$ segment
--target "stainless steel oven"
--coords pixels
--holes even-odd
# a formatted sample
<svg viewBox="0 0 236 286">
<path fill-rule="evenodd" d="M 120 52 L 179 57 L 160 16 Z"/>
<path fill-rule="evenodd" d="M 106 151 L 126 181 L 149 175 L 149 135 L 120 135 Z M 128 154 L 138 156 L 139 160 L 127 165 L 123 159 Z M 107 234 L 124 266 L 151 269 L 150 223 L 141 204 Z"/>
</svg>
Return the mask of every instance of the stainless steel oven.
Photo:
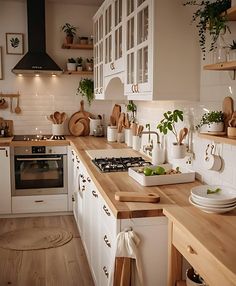
<svg viewBox="0 0 236 286">
<path fill-rule="evenodd" d="M 14 147 L 13 149 L 11 162 L 12 170 L 12 196 L 37 195 L 62 194 L 68 193 L 67 182 L 67 146 L 30 146 L 28 147 Z"/>
</svg>

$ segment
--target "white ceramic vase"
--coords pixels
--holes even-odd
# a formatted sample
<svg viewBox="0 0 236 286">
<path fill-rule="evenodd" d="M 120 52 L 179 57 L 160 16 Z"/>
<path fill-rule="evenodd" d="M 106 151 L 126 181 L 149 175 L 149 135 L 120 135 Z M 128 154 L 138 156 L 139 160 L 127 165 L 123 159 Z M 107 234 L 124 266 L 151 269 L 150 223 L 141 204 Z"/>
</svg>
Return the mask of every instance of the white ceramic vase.
<svg viewBox="0 0 236 286">
<path fill-rule="evenodd" d="M 171 157 L 174 159 L 181 159 L 185 157 L 186 153 L 186 146 L 183 144 L 179 145 L 175 143 L 173 143 L 171 151 Z"/>
<path fill-rule="evenodd" d="M 207 128 L 206 126 L 208 132 L 222 132 L 224 128 L 224 123 L 222 122 L 213 122 L 215 123 L 207 124 Z"/>
</svg>

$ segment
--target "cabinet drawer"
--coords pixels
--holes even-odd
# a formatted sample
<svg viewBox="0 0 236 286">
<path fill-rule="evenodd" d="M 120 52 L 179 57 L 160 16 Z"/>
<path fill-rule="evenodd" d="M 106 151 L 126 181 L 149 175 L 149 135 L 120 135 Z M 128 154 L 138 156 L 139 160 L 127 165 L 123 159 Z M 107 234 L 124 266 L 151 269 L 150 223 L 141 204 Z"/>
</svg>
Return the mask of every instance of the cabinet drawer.
<svg viewBox="0 0 236 286">
<path fill-rule="evenodd" d="M 224 271 L 222 271 L 222 265 L 215 259 L 211 253 L 200 244 L 198 240 L 193 237 L 192 235 L 187 232 L 182 230 L 174 224 L 173 229 L 173 236 L 172 240 L 173 244 L 177 249 L 188 261 L 205 280 L 209 285 L 219 286 L 224 285 L 224 286 L 235 285 L 235 284 L 229 282 L 228 278 L 226 279 Z"/>
<path fill-rule="evenodd" d="M 63 211 L 67 211 L 68 209 L 67 195 L 49 195 L 47 196 L 26 196 L 12 197 L 12 212 L 15 213 L 31 213 L 50 212 Z"/>
<path fill-rule="evenodd" d="M 111 269 L 113 261 L 111 264 L 111 258 L 108 258 L 106 255 L 102 254 L 101 259 L 100 272 L 100 276 L 101 284 L 99 285 L 105 286 L 109 285 L 108 284 L 109 275 L 111 275 Z"/>
<path fill-rule="evenodd" d="M 114 252 L 116 248 L 116 236 L 115 232 L 113 235 L 104 227 L 102 227 L 101 232 L 101 237 L 100 239 L 101 243 L 101 247 L 102 255 L 104 255 L 105 254 L 108 258 L 112 258 L 111 257 Z"/>
</svg>

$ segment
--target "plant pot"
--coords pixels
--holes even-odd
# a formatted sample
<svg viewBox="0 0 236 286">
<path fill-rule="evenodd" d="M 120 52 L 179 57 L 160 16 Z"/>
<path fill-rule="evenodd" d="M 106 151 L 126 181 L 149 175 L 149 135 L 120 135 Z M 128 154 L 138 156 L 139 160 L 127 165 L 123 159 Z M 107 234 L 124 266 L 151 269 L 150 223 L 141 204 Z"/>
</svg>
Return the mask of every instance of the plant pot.
<svg viewBox="0 0 236 286">
<path fill-rule="evenodd" d="M 235 139 L 236 137 L 236 127 L 228 127 L 227 130 L 227 134 L 229 138 L 231 138 Z"/>
<path fill-rule="evenodd" d="M 82 66 L 78 66 L 76 67 L 77 71 L 82 71 L 83 69 L 83 67 Z"/>
<path fill-rule="evenodd" d="M 222 122 L 214 122 L 210 124 L 207 124 L 206 129 L 206 131 L 211 132 L 222 132 L 224 129 L 224 123 Z"/>
<path fill-rule="evenodd" d="M 177 143 L 173 143 L 171 151 L 171 157 L 174 159 L 181 159 L 185 157 L 186 153 L 186 146 L 184 144 L 178 145 Z"/>
<path fill-rule="evenodd" d="M 72 36 L 66 36 L 66 43 L 69 44 L 73 44 L 73 41 L 74 37 Z"/>
<path fill-rule="evenodd" d="M 89 71 L 93 71 L 93 63 L 86 63 L 86 70 Z"/>
<path fill-rule="evenodd" d="M 70 71 L 76 71 L 76 63 L 67 63 L 67 70 Z"/>
</svg>

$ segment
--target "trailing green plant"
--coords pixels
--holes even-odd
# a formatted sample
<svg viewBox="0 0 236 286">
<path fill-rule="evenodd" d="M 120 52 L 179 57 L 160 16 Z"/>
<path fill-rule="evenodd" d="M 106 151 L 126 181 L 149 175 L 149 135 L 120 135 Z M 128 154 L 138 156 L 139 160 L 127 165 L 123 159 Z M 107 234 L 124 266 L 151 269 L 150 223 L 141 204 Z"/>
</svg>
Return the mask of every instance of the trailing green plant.
<svg viewBox="0 0 236 286">
<path fill-rule="evenodd" d="M 229 45 L 229 47 L 231 50 L 235 50 L 236 48 L 236 41 L 234 39 L 232 43 L 232 44 Z"/>
<path fill-rule="evenodd" d="M 134 122 L 135 122 L 136 117 L 137 107 L 135 103 L 134 104 L 133 100 L 129 100 L 128 104 L 126 106 L 127 112 L 131 112 L 131 121 Z"/>
<path fill-rule="evenodd" d="M 212 111 L 203 114 L 201 119 L 199 123 L 196 127 L 196 129 L 198 129 L 202 127 L 204 125 L 211 125 L 213 123 L 217 123 L 224 122 L 224 115 L 222 111 Z"/>
<path fill-rule="evenodd" d="M 226 13 L 222 13 L 231 7 L 231 0 L 217 0 L 214 2 L 207 0 L 201 0 L 199 1 L 195 0 L 192 1 L 188 1 L 183 4 L 184 6 L 191 5 L 198 7 L 196 11 L 193 14 L 192 18 L 192 22 L 197 22 L 196 26 L 198 29 L 199 42 L 201 50 L 203 54 L 203 60 L 205 60 L 206 52 L 207 51 L 206 44 L 206 34 L 209 33 L 211 39 L 209 51 L 213 51 L 215 48 L 217 40 L 220 34 L 230 30 L 228 23 L 227 17 Z"/>
<path fill-rule="evenodd" d="M 162 133 L 165 135 L 170 131 L 171 132 L 174 134 L 176 141 L 177 144 L 179 144 L 179 140 L 176 128 L 176 124 L 179 120 L 182 121 L 183 121 L 183 111 L 179 110 L 176 110 L 172 111 L 168 111 L 163 114 L 164 117 L 157 126 L 157 129 Z"/>
<path fill-rule="evenodd" d="M 80 80 L 79 85 L 77 89 L 77 94 L 81 94 L 84 97 L 86 97 L 89 104 L 90 106 L 94 98 L 94 81 L 91 79 L 85 78 Z"/>
<path fill-rule="evenodd" d="M 73 58 L 68 58 L 68 63 L 76 63 L 76 60 Z"/>
<path fill-rule="evenodd" d="M 71 25 L 72 24 L 66 23 L 62 26 L 61 30 L 66 33 L 66 35 L 70 37 L 74 37 L 76 34 L 76 27 Z"/>
</svg>

